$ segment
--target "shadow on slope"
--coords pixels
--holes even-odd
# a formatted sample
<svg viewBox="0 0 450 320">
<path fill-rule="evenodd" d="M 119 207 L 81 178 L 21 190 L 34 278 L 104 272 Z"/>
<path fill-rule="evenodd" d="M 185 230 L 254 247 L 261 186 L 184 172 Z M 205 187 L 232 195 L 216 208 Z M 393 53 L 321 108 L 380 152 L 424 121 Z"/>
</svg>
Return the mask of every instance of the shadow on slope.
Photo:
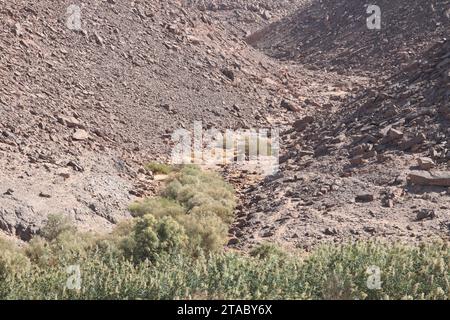
<svg viewBox="0 0 450 320">
<path fill-rule="evenodd" d="M 294 14 L 271 25 L 252 35 L 247 39 L 248 43 L 274 57 L 286 60 L 294 60 L 304 64 L 310 64 L 322 68 L 347 72 L 353 69 L 374 73 L 384 72 L 409 61 L 424 50 L 429 42 L 447 36 L 450 25 L 450 16 L 449 1 L 445 0 L 402 0 L 394 1 L 384 0 L 376 1 L 381 10 L 381 30 L 368 30 L 366 20 L 371 14 L 366 14 L 367 6 L 366 1 L 360 0 L 337 1 L 331 0 L 319 0 L 307 5 Z"/>
</svg>

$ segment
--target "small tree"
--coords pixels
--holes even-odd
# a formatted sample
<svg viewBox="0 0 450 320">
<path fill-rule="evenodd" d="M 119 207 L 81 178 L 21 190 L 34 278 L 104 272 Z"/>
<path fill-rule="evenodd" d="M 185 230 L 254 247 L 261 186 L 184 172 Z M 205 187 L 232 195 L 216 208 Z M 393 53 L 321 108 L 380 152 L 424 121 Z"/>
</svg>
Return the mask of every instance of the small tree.
<svg viewBox="0 0 450 320">
<path fill-rule="evenodd" d="M 40 230 L 40 235 L 49 242 L 55 239 L 62 233 L 68 231 L 76 231 L 76 229 L 73 225 L 71 220 L 66 216 L 58 214 L 50 214 L 47 221 L 46 225 Z"/>
<path fill-rule="evenodd" d="M 166 216 L 159 219 L 156 218 L 152 215 L 146 215 L 139 219 L 135 226 L 134 235 L 135 244 L 134 253 L 134 258 L 138 261 L 142 261 L 147 259 L 154 262 L 160 255 L 167 254 L 173 254 L 177 253 L 187 245 L 187 237 L 184 228 L 170 216 Z"/>
</svg>

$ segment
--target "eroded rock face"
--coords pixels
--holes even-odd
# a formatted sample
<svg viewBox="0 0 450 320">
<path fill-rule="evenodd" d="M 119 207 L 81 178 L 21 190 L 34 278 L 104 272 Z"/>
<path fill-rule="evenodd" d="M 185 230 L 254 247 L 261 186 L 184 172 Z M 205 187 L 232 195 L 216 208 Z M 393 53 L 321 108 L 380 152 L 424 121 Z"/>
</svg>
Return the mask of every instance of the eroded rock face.
<svg viewBox="0 0 450 320">
<path fill-rule="evenodd" d="M 450 187 L 450 171 L 444 172 L 435 172 L 431 173 L 429 172 L 424 171 L 420 172 L 416 172 L 410 173 L 408 177 L 410 182 L 410 183 L 418 185 L 431 186 Z"/>
<path fill-rule="evenodd" d="M 435 163 L 431 158 L 427 157 L 422 157 L 418 159 L 418 164 L 420 169 L 423 170 L 429 170 L 435 167 Z"/>
<path fill-rule="evenodd" d="M 291 75 L 281 72 L 279 64 L 246 45 L 236 27 L 247 25 L 244 21 L 231 29 L 225 17 L 216 17 L 214 11 L 202 11 L 184 1 L 146 1 L 133 5 L 117 1 L 100 2 L 91 0 L 83 2 L 80 31 L 69 28 L 66 22 L 67 2 L 18 0 L 14 2 L 2 2 L 0 34 L 0 64 L 6 68 L 0 68 L 0 188 L 2 217 L 0 229 L 10 234 L 26 239 L 36 232 L 49 213 L 70 215 L 81 228 L 107 231 L 116 222 L 128 216 L 127 208 L 135 198 L 155 195 L 163 183 L 150 175 L 139 171 L 149 161 L 168 162 L 173 146 L 171 134 L 181 128 L 193 130 L 194 121 L 202 121 L 204 128 L 227 129 L 270 128 L 269 114 L 277 114 L 282 97 L 273 94 L 285 87 L 287 76 L 292 83 L 285 93 L 294 104 L 299 104 L 300 96 L 307 91 L 300 79 L 313 76 L 313 72 L 306 71 Z M 256 11 L 251 11 L 244 1 L 242 9 L 251 15 L 257 14 L 261 19 L 256 25 L 269 23 L 268 19 L 276 18 L 279 3 L 266 8 L 254 0 Z M 289 6 L 292 1 L 282 1 Z"/>
<path fill-rule="evenodd" d="M 448 163 L 450 146 L 449 141 L 450 134 L 449 130 L 450 122 L 442 114 L 440 106 L 447 104 L 450 96 L 450 91 L 447 81 L 447 75 L 450 70 L 450 41 L 441 41 L 434 44 L 414 68 L 402 71 L 392 77 L 378 88 L 361 91 L 349 104 L 344 103 L 341 107 L 339 112 L 330 117 L 325 115 L 316 119 L 313 125 L 307 123 L 302 119 L 297 120 L 292 127 L 299 132 L 299 139 L 311 140 L 310 144 L 315 144 L 314 149 L 330 150 L 347 149 L 350 164 L 354 166 L 360 166 L 375 158 L 382 161 L 385 154 L 391 152 L 400 152 L 418 155 L 420 169 L 429 170 L 438 165 Z M 330 138 L 335 136 L 342 137 L 338 139 Z M 309 127 L 308 132 L 302 132 Z"/>
<path fill-rule="evenodd" d="M 29 241 L 38 231 L 42 221 L 39 221 L 37 216 L 32 206 L 29 206 L 25 204 L 19 204 L 14 200 L 5 198 L 8 196 L 0 196 L 1 205 L 0 210 L 0 230 L 2 230 L 8 234 L 17 236 L 19 238 L 24 241 Z"/>
<path fill-rule="evenodd" d="M 4 4 L 0 16 L 4 22 L 0 28 L 1 65 L 0 76 L 0 229 L 27 241 L 37 233 L 50 213 L 67 214 L 84 230 L 108 231 L 116 221 L 129 217 L 127 207 L 136 198 L 155 194 L 168 177 L 148 174 L 141 165 L 150 160 L 166 162 L 173 146 L 170 135 L 177 129 L 191 127 L 194 121 L 202 121 L 206 129 L 280 128 L 282 132 L 280 171 L 264 180 L 239 167 L 235 176 L 225 169 L 225 176 L 235 184 L 242 199 L 236 223 L 230 231 L 230 245 L 246 247 L 261 241 L 282 241 L 306 248 L 326 241 L 337 242 L 380 237 L 394 241 L 416 241 L 448 235 L 449 207 L 447 176 L 436 177 L 436 172 L 447 172 L 450 159 L 449 42 L 435 41 L 448 33 L 448 20 L 442 21 L 440 6 L 431 14 L 429 4 L 420 0 L 382 1 L 387 19 L 392 18 L 393 24 L 375 36 L 365 28 L 363 1 L 316 1 L 293 16 L 257 33 L 256 45 L 279 59 L 301 61 L 306 65 L 281 63 L 244 44 L 243 36 L 278 19 L 303 1 L 252 1 L 217 0 L 202 8 L 195 3 L 155 0 L 136 3 L 131 11 L 128 3 L 116 1 L 85 1 L 82 18 L 86 26 L 82 31 L 69 30 L 62 22 L 66 4 L 47 1 L 32 2 L 23 0 Z M 407 23 L 397 19 L 411 19 L 414 23 L 404 34 L 398 26 Z M 426 20 L 425 28 L 417 25 Z"/>
<path fill-rule="evenodd" d="M 303 0 L 216 0 L 201 1 L 185 0 L 186 7 L 193 7 L 197 8 L 203 12 L 210 14 L 214 20 L 222 20 L 227 29 L 243 37 L 246 37 L 256 30 L 291 14 L 306 2 Z"/>
<path fill-rule="evenodd" d="M 323 69 L 338 70 L 343 73 L 367 72 L 372 73 L 375 79 L 383 72 L 394 72 L 406 67 L 415 68 L 414 61 L 423 51 L 426 47 L 423 43 L 437 41 L 447 37 L 450 26 L 450 21 L 445 13 L 448 9 L 448 5 L 443 1 L 401 0 L 394 1 L 386 0 L 377 1 L 376 5 L 380 7 L 382 14 L 382 28 L 378 30 L 372 30 L 367 27 L 367 3 L 361 0 L 349 0 L 345 1 L 309 1 L 297 11 L 267 27 L 254 33 L 248 38 L 248 42 L 257 48 L 274 57 L 285 60 L 289 60 Z"/>
<path fill-rule="evenodd" d="M 237 231 L 233 233 L 239 240 L 238 247 L 251 246 L 260 241 L 266 230 L 271 232 L 270 240 L 284 242 L 307 249 L 322 242 L 346 242 L 358 239 L 386 239 L 390 241 L 418 242 L 435 238 L 449 239 L 450 203 L 448 188 L 450 173 L 450 125 L 447 109 L 449 99 L 450 41 L 442 40 L 441 33 L 449 25 L 446 19 L 444 29 L 424 27 L 429 38 L 391 30 L 392 34 L 379 34 L 383 37 L 411 42 L 410 53 L 398 56 L 387 47 L 383 58 L 373 63 L 383 61 L 383 65 L 376 68 L 378 74 L 372 86 L 355 90 L 333 108 L 308 114 L 314 117 L 313 122 L 305 121 L 305 115 L 298 116 L 282 138 L 282 155 L 280 178 L 267 180 L 248 191 L 243 207 L 248 209 L 247 224 L 236 225 Z M 372 63 L 364 64 L 358 60 L 370 52 L 376 56 L 381 55 L 377 48 L 364 45 L 364 34 L 360 38 L 350 33 L 352 25 L 341 24 L 340 29 L 348 37 L 340 43 L 341 35 L 327 31 L 327 36 L 317 42 L 307 42 L 312 35 L 308 28 L 328 14 L 330 18 L 330 27 L 341 18 L 326 10 L 318 10 L 321 5 L 317 2 L 294 17 L 315 13 L 316 19 L 306 21 L 292 18 L 274 25 L 261 32 L 255 46 L 268 51 L 274 50 L 274 56 L 292 59 L 324 68 L 343 70 L 351 65 L 353 74 L 367 74 L 365 70 Z M 404 16 L 394 18 L 393 22 L 408 25 L 409 19 L 422 22 L 424 11 L 417 8 L 430 5 L 423 2 Z M 274 44 L 275 34 L 285 31 L 289 40 L 302 30 L 300 38 L 306 40 L 296 42 L 296 49 L 289 48 L 290 43 L 283 37 L 283 43 L 270 48 L 264 44 Z M 352 48 L 366 53 L 344 60 L 337 52 L 345 47 L 339 44 L 351 42 Z M 397 1 L 391 6 L 385 2 L 385 16 L 396 15 L 394 7 L 410 5 L 405 1 Z M 344 17 L 355 9 L 340 2 L 324 1 L 325 8 L 345 6 Z M 412 59 L 409 63 L 392 66 L 397 60 Z M 316 52 L 321 56 L 334 57 L 336 59 L 317 59 Z M 278 55 L 275 51 L 285 48 L 285 54 Z M 428 16 L 432 20 L 440 13 L 432 13 Z M 256 201 L 261 193 L 267 198 Z M 326 42 L 331 45 L 321 52 Z M 315 150 L 312 154 L 302 150 Z M 301 25 L 296 30 L 292 25 Z"/>
<path fill-rule="evenodd" d="M 98 232 L 106 232 L 117 222 L 128 217 L 127 206 L 135 199 L 129 194 L 134 187 L 132 183 L 126 176 L 126 170 L 116 168 L 115 163 L 106 157 L 86 152 L 76 162 L 84 165 L 84 171 L 77 171 L 75 167 L 66 166 L 69 161 L 63 159 L 58 163 L 35 163 L 28 169 L 22 168 L 21 173 L 14 173 L 4 161 L 0 160 L 0 165 L 9 170 L 0 172 L 0 181 L 2 181 L 0 195 L 0 230 L 10 235 L 14 235 L 26 241 L 38 232 L 45 222 L 49 214 L 59 214 L 68 216 L 83 230 L 94 230 Z M 71 158 L 70 154 L 63 157 Z M 151 186 L 151 182 L 146 185 Z"/>
</svg>

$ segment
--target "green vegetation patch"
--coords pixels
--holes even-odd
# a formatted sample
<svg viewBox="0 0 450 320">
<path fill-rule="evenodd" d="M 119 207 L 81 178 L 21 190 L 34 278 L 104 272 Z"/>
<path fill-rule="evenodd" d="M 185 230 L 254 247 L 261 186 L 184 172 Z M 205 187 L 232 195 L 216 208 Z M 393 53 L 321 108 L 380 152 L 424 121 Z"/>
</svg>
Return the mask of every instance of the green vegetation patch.
<svg viewBox="0 0 450 320">
<path fill-rule="evenodd" d="M 151 258 L 134 260 L 95 248 L 88 249 L 83 257 L 73 253 L 72 260 L 63 260 L 59 263 L 43 266 L 30 262 L 22 250 L 0 254 L 0 299 L 6 299 L 445 299 L 449 299 L 450 256 L 448 244 L 438 243 L 420 246 L 408 246 L 365 243 L 323 246 L 304 258 L 285 254 L 282 259 L 278 253 L 259 258 L 236 253 L 221 253 L 193 255 L 183 252 L 182 248 L 186 245 L 184 237 L 172 237 L 182 228 L 169 218 L 162 221 L 151 220 L 138 222 L 139 236 L 133 235 L 133 240 L 140 244 L 136 256 Z M 75 262 L 80 266 L 82 283 L 80 290 L 71 290 L 65 287 L 68 278 L 67 265 Z M 367 272 L 375 265 L 380 269 L 380 286 L 377 290 L 370 287 L 372 274 Z"/>
<path fill-rule="evenodd" d="M 172 172 L 175 169 L 171 166 L 166 164 L 154 162 L 151 162 L 145 166 L 145 168 L 151 171 L 155 174 L 164 174 L 166 175 Z"/>
<path fill-rule="evenodd" d="M 135 203 L 130 206 L 130 210 L 135 217 L 144 217 L 149 214 L 158 219 L 169 216 L 181 226 L 189 239 L 190 248 L 194 251 L 202 250 L 218 252 L 222 250 L 227 240 L 228 229 L 234 218 L 234 209 L 236 205 L 236 201 L 233 188 L 228 184 L 216 173 L 203 171 L 198 166 L 186 166 L 173 172 L 161 196 L 156 198 L 147 199 Z"/>
<path fill-rule="evenodd" d="M 80 232 L 66 219 L 58 215 L 49 216 L 47 224 L 34 239 L 20 247 L 0 238 L 0 299 L 450 299 L 450 249 L 448 243 L 436 243 L 413 246 L 366 242 L 338 245 L 324 245 L 307 254 L 295 251 L 287 252 L 274 244 L 264 243 L 250 250 L 249 254 L 225 251 L 224 245 L 235 204 L 233 190 L 218 175 L 190 166 L 173 172 L 161 197 L 142 201 L 130 207 L 136 218 L 120 223 L 111 234 L 101 235 Z M 69 280 L 79 276 L 78 287 L 69 286 Z"/>
</svg>

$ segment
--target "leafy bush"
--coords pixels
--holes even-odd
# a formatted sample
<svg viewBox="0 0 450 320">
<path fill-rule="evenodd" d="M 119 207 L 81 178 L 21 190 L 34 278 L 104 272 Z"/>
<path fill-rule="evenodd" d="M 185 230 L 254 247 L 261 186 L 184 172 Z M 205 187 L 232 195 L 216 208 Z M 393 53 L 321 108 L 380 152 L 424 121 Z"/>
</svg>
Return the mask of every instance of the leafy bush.
<svg viewBox="0 0 450 320">
<path fill-rule="evenodd" d="M 67 231 L 62 233 L 55 239 L 49 241 L 41 237 L 36 237 L 30 241 L 29 245 L 25 247 L 24 252 L 27 257 L 34 263 L 41 266 L 48 266 L 57 265 L 61 263 L 68 263 L 87 256 L 89 250 L 97 246 L 95 236 L 91 234 L 77 232 Z"/>
<path fill-rule="evenodd" d="M 329 245 L 323 246 L 304 258 L 292 257 L 284 259 L 269 259 L 263 260 L 234 253 L 224 253 L 193 257 L 182 253 L 167 255 L 161 255 L 153 262 L 147 261 L 134 263 L 122 258 L 104 259 L 93 251 L 88 257 L 80 259 L 78 263 L 81 267 L 82 287 L 79 291 L 69 290 L 64 288 L 68 275 L 64 264 L 45 268 L 33 267 L 14 274 L 10 274 L 1 282 L 8 287 L 1 298 L 8 299 L 191 299 L 199 298 L 206 299 L 446 299 L 450 298 L 450 253 L 448 244 L 438 243 L 420 246 L 389 245 L 376 243 L 358 243 L 339 246 Z M 381 284 L 380 289 L 371 289 L 366 285 L 370 276 L 367 271 L 370 266 L 379 266 Z"/>
<path fill-rule="evenodd" d="M 0 237 L 0 297 L 6 295 L 11 291 L 11 287 L 7 283 L 8 279 L 24 272 L 30 267 L 30 261 L 26 257 L 15 244 Z"/>
<path fill-rule="evenodd" d="M 14 244 L 4 239 L 0 238 L 0 281 L 5 278 L 9 274 L 13 274 L 17 272 L 21 272 L 22 269 L 27 268 L 30 262 L 20 249 Z"/>
<path fill-rule="evenodd" d="M 244 134 L 237 137 L 230 137 L 224 136 L 222 141 L 218 141 L 217 148 L 222 148 L 229 153 L 230 150 L 235 152 L 247 157 L 252 156 L 274 156 L 276 150 L 272 150 L 272 140 L 268 138 L 261 137 L 257 135 L 253 136 L 249 134 Z M 249 154 L 252 153 L 252 155 Z"/>
<path fill-rule="evenodd" d="M 218 216 L 211 212 L 200 213 L 196 212 L 188 215 L 178 217 L 177 221 L 185 227 L 186 232 L 189 237 L 190 248 L 195 252 L 203 250 L 207 252 L 219 252 L 223 250 L 223 248 L 227 241 L 228 235 L 228 227 Z"/>
<path fill-rule="evenodd" d="M 66 216 L 61 215 L 57 214 L 52 214 L 48 216 L 46 225 L 40 230 L 40 235 L 45 239 L 49 241 L 56 239 L 61 233 L 68 231 L 76 231 L 70 219 Z"/>
<path fill-rule="evenodd" d="M 78 231 L 69 218 L 59 215 L 49 215 L 47 222 L 40 231 L 38 236 L 34 237 L 22 251 L 29 260 L 42 267 L 47 266 L 57 265 L 61 263 L 67 263 L 78 259 L 87 256 L 89 250 L 97 246 L 97 242 L 98 236 L 90 233 L 82 233 Z"/>
<path fill-rule="evenodd" d="M 234 218 L 235 198 L 233 190 L 218 174 L 206 172 L 195 166 L 186 166 L 180 170 L 173 173 L 161 197 L 149 199 L 135 203 L 129 207 L 134 217 L 141 217 L 150 214 L 157 218 L 170 216 L 185 229 L 189 239 L 190 247 L 194 252 L 199 249 L 209 251 L 220 251 L 223 247 L 227 240 L 228 229 Z"/>
<path fill-rule="evenodd" d="M 181 204 L 189 213 L 201 213 L 212 212 L 223 220 L 224 223 L 229 224 L 234 220 L 234 209 L 236 205 L 236 200 L 232 187 L 223 180 L 220 176 L 215 173 L 201 171 L 198 167 L 192 166 L 187 166 L 174 176 L 168 184 L 166 190 L 162 193 L 166 198 L 174 200 Z"/>
<path fill-rule="evenodd" d="M 133 236 L 130 236 L 133 234 L 136 224 L 136 219 L 129 219 L 121 222 L 115 227 L 112 233 L 106 235 L 98 236 L 95 242 L 97 251 L 99 255 L 104 257 L 108 259 L 124 257 L 124 258 L 131 259 L 133 256 L 133 252 L 136 246 L 135 240 Z"/>
<path fill-rule="evenodd" d="M 188 240 L 183 227 L 172 218 L 168 216 L 157 219 L 152 215 L 146 215 L 138 219 L 133 233 L 135 246 L 133 253 L 135 260 L 139 261 L 143 261 L 147 259 L 154 262 L 162 255 L 167 254 L 173 254 L 180 253 L 186 246 Z"/>
<path fill-rule="evenodd" d="M 258 258 L 264 260 L 275 258 L 276 259 L 283 259 L 287 257 L 287 256 L 286 252 L 276 245 L 271 243 L 263 243 L 253 248 L 250 252 L 250 256 Z"/>
<path fill-rule="evenodd" d="M 111 234 L 101 236 L 78 232 L 66 221 L 53 217 L 43 229 L 42 236 L 37 237 L 22 248 L 0 239 L 0 299 L 252 299 L 450 299 L 450 249 L 448 243 L 435 243 L 418 246 L 392 245 L 381 243 L 357 243 L 342 245 L 323 245 L 309 254 L 289 254 L 273 244 L 264 243 L 251 250 L 249 256 L 240 253 L 224 252 L 223 245 L 227 237 L 229 210 L 234 209 L 233 195 L 228 186 L 217 175 L 201 172 L 197 167 L 187 167 L 173 175 L 162 197 L 135 204 L 133 212 L 138 218 L 120 223 Z M 69 275 L 66 268 L 72 264 L 80 267 L 82 282 L 81 290 L 70 290 L 66 285 Z"/>
<path fill-rule="evenodd" d="M 182 207 L 183 206 L 174 200 L 162 197 L 157 197 L 155 198 L 151 198 L 132 204 L 129 209 L 134 217 L 141 217 L 147 214 L 151 214 L 156 217 L 171 216 L 173 217 L 185 214 L 186 213 L 186 209 Z"/>
<path fill-rule="evenodd" d="M 155 174 L 164 174 L 166 175 L 172 172 L 173 168 L 169 165 L 164 164 L 155 162 L 151 162 L 145 166 L 145 168 L 151 171 Z"/>
</svg>

